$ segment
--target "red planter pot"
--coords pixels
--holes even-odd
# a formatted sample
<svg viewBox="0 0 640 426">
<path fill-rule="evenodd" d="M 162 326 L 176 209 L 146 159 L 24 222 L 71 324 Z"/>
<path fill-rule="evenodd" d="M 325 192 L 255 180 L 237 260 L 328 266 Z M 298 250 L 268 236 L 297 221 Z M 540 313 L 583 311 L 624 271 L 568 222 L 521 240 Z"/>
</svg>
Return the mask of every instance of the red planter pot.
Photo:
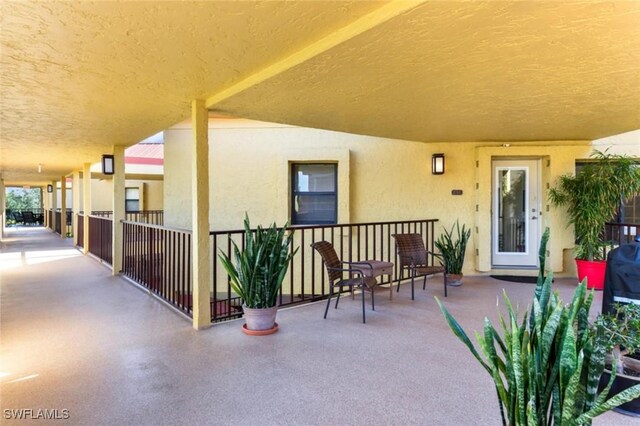
<svg viewBox="0 0 640 426">
<path fill-rule="evenodd" d="M 582 282 L 584 278 L 587 278 L 587 289 L 603 290 L 606 265 L 606 261 L 594 261 L 580 260 L 576 259 L 579 282 Z"/>
</svg>

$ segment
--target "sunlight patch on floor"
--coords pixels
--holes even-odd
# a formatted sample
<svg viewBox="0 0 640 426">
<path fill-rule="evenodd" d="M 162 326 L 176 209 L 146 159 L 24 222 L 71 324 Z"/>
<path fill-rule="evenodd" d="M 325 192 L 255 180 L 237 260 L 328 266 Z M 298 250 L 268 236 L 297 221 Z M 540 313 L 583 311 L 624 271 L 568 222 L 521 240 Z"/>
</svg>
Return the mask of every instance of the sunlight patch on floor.
<svg viewBox="0 0 640 426">
<path fill-rule="evenodd" d="M 21 377 L 5 382 L 7 384 L 20 382 L 33 379 L 39 377 L 39 374 L 32 374 L 30 375 L 29 375 Z"/>
<path fill-rule="evenodd" d="M 13 253 L 0 253 L 0 270 L 4 270 L 19 267 L 23 265 L 22 256 L 22 252 L 15 252 Z"/>
<path fill-rule="evenodd" d="M 25 252 L 0 253 L 0 270 L 3 270 L 31 265 L 39 264 L 82 256 L 82 253 L 75 249 L 64 249 L 62 250 L 45 250 Z"/>
</svg>

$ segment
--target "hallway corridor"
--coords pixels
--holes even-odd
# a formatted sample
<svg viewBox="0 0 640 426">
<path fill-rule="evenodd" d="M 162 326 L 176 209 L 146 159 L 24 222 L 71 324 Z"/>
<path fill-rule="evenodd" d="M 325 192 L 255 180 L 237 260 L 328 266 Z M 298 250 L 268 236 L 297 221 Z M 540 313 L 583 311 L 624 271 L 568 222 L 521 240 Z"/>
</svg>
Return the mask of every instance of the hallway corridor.
<svg viewBox="0 0 640 426">
<path fill-rule="evenodd" d="M 127 415 L 118 405 L 127 406 L 130 398 L 143 394 L 149 386 L 161 390 L 163 385 L 153 378 L 162 362 L 157 359 L 179 341 L 176 332 L 190 341 L 195 334 L 186 320 L 120 277 L 113 277 L 109 268 L 74 248 L 70 239 L 64 240 L 46 228 L 36 227 L 7 228 L 0 256 L 1 303 L 0 308 L 2 359 L 0 370 L 2 409 L 32 408 L 69 409 L 72 423 L 112 423 L 121 415 Z M 156 343 L 163 340 L 169 342 L 169 347 L 156 347 Z"/>
</svg>

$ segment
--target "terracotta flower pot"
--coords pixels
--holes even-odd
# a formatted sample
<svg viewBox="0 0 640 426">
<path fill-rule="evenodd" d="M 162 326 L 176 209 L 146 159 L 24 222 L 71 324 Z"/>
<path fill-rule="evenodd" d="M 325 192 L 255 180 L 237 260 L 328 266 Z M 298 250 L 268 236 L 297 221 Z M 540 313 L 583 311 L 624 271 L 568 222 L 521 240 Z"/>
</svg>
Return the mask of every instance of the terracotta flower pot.
<svg viewBox="0 0 640 426">
<path fill-rule="evenodd" d="M 243 309 L 246 326 L 243 327 L 243 331 L 248 334 L 258 334 L 262 335 L 276 332 L 278 328 L 275 322 L 278 307 L 276 306 L 269 308 L 257 308 L 259 309 L 249 308 L 245 305 L 243 305 Z M 260 332 L 258 333 L 247 333 L 250 332 Z"/>
<path fill-rule="evenodd" d="M 582 282 L 585 277 L 587 278 L 587 289 L 603 290 L 604 284 L 604 279 L 606 267 L 606 261 L 589 261 L 576 259 L 576 262 L 579 282 Z"/>
<path fill-rule="evenodd" d="M 460 274 L 447 274 L 446 278 L 448 287 L 449 286 L 462 286 L 462 281 L 463 275 L 462 273 Z"/>
</svg>

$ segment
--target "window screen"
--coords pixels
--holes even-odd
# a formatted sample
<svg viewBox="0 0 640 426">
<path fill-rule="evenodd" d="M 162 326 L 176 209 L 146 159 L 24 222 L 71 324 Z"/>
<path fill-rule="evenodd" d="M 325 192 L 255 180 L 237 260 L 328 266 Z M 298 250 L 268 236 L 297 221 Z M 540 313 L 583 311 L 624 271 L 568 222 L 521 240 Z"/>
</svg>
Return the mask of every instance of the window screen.
<svg viewBox="0 0 640 426">
<path fill-rule="evenodd" d="M 125 208 L 126 212 L 132 212 L 140 210 L 139 199 L 140 198 L 139 193 L 139 188 L 125 188 Z"/>
<path fill-rule="evenodd" d="M 337 220 L 337 164 L 332 164 L 293 163 L 291 173 L 292 178 L 291 211 L 291 223 L 295 225 L 308 224 L 335 224 Z"/>
</svg>

